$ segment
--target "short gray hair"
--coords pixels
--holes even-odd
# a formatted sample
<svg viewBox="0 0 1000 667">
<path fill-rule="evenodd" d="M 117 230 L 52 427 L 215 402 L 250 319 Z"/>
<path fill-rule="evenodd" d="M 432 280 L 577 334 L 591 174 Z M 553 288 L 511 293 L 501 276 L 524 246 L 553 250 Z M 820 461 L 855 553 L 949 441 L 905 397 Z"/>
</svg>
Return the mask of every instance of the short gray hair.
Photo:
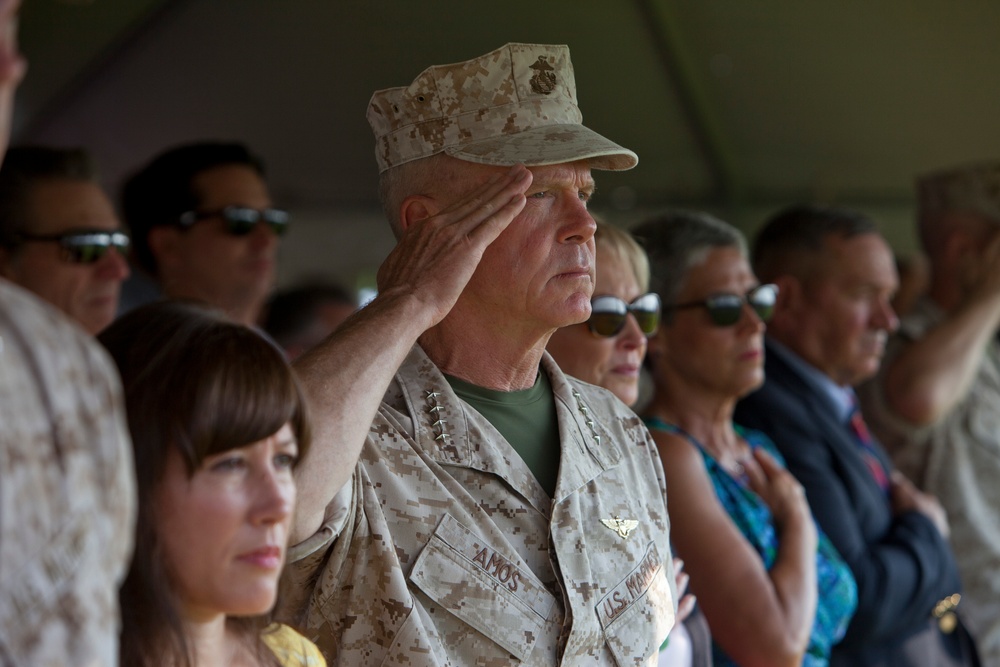
<svg viewBox="0 0 1000 667">
<path fill-rule="evenodd" d="M 737 248 L 743 257 L 747 256 L 747 244 L 744 235 L 734 227 L 706 213 L 682 210 L 670 210 L 638 224 L 631 230 L 648 255 L 651 272 L 651 287 L 660 297 L 664 305 L 664 321 L 670 322 L 670 305 L 674 304 L 687 279 L 690 269 L 704 262 L 710 250 L 717 248 Z"/>
<path fill-rule="evenodd" d="M 461 167 L 465 163 L 455 158 L 440 153 L 391 167 L 381 173 L 379 179 L 379 198 L 384 213 L 397 239 L 402 235 L 400 209 L 404 200 L 411 195 L 424 195 L 434 192 L 439 192 L 450 185 L 459 176 Z"/>
</svg>

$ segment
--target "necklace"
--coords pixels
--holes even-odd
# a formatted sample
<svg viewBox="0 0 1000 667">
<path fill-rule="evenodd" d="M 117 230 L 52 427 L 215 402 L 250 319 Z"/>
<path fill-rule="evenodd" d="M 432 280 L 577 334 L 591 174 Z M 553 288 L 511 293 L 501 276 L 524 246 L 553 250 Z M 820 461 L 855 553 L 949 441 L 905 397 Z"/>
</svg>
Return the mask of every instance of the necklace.
<svg viewBox="0 0 1000 667">
<path fill-rule="evenodd" d="M 749 482 L 744 462 L 752 458 L 752 449 L 744 439 L 737 434 L 731 453 L 723 449 L 708 445 L 707 441 L 703 443 L 678 427 L 679 431 L 694 442 L 716 461 L 717 465 L 727 474 L 735 480 L 746 486 Z"/>
<path fill-rule="evenodd" d="M 736 481 L 745 487 L 749 487 L 749 478 L 746 471 L 746 466 L 744 462 L 749 461 L 753 455 L 753 450 L 751 446 L 738 436 L 737 445 L 741 453 L 732 455 L 731 461 L 728 465 L 724 465 L 721 459 L 717 459 L 721 467 Z"/>
</svg>

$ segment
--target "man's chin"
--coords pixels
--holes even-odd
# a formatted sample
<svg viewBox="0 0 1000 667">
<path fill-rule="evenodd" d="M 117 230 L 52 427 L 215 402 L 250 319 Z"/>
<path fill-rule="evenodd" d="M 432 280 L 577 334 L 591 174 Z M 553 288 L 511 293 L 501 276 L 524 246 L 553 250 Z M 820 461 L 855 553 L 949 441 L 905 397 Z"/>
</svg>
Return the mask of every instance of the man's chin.
<svg viewBox="0 0 1000 667">
<path fill-rule="evenodd" d="M 850 380 L 849 386 L 856 386 L 876 375 L 879 369 L 881 360 L 881 355 L 871 359 L 864 364 L 855 369 L 853 376 Z"/>
<path fill-rule="evenodd" d="M 569 303 L 567 309 L 567 322 L 564 326 L 586 322 L 591 317 L 591 304 L 590 297 L 586 296 L 579 299 L 577 303 Z"/>
</svg>

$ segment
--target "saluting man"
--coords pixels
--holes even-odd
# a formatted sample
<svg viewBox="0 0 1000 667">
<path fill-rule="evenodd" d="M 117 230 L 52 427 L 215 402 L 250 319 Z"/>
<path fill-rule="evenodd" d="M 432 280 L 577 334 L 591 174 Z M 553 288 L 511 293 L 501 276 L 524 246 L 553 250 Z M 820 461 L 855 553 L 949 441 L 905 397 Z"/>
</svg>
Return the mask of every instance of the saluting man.
<svg viewBox="0 0 1000 667">
<path fill-rule="evenodd" d="M 594 188 L 591 169 L 629 169 L 637 155 L 583 126 L 567 47 L 509 44 L 477 59 L 424 70 L 410 86 L 375 92 L 367 114 L 375 133 L 384 209 L 399 241 L 379 272 L 379 296 L 297 364 L 315 413 L 315 444 L 300 474 L 300 504 L 291 556 L 298 586 L 289 604 L 334 665 L 510 665 L 596 665 L 655 664 L 657 651 L 673 624 L 676 607 L 663 473 L 655 446 L 638 418 L 609 392 L 566 377 L 543 349 L 555 329 L 588 319 L 595 274 L 594 221 L 586 209 Z"/>
</svg>

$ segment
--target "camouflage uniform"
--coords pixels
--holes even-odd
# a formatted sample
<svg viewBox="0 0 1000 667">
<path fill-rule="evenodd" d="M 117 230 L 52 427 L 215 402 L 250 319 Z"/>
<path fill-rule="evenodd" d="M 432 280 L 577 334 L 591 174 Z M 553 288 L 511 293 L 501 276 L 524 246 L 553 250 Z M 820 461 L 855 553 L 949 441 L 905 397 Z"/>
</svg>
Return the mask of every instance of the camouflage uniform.
<svg viewBox="0 0 1000 667">
<path fill-rule="evenodd" d="M 963 591 L 959 610 L 976 639 L 985 665 L 1000 665 L 1000 487 L 996 484 L 1000 473 L 1000 343 L 992 339 L 965 398 L 934 424 L 918 429 L 894 415 L 886 404 L 883 392 L 885 370 L 906 345 L 921 338 L 946 316 L 925 296 L 901 323 L 900 331 L 890 340 L 879 376 L 859 390 L 869 426 L 875 431 L 900 470 L 922 489 L 937 496 L 947 511 L 951 530 L 950 540 L 959 569 Z"/>
<path fill-rule="evenodd" d="M 657 650 L 672 625 L 676 608 L 662 467 L 655 447 L 640 420 L 607 391 L 566 377 L 546 354 L 541 366 L 551 379 L 558 415 L 562 450 L 555 502 L 549 498 L 511 446 L 481 415 L 459 400 L 435 365 L 415 346 L 390 385 L 363 450 L 353 478 L 329 505 L 324 526 L 290 553 L 301 599 L 297 603 L 301 619 L 333 665 L 655 665 Z"/>
<path fill-rule="evenodd" d="M 119 624 L 117 592 L 127 567 L 133 541 L 135 502 L 133 462 L 118 377 L 112 364 L 97 344 L 54 310 L 0 278 L 0 514 L 0 664 L 37 667 L 75 665 L 116 666 Z"/>
</svg>

